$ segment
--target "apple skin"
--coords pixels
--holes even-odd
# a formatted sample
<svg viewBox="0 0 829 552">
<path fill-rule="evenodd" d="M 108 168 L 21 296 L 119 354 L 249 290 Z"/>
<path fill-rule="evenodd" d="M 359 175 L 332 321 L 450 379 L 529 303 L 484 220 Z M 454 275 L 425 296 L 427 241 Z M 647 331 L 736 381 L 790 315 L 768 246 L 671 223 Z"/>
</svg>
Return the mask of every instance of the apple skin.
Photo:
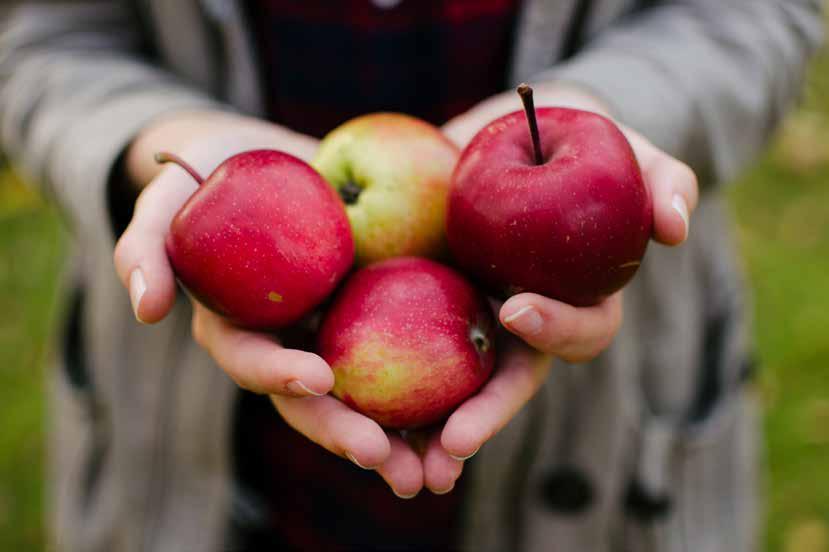
<svg viewBox="0 0 829 552">
<path fill-rule="evenodd" d="M 526 116 L 521 110 L 498 118 L 480 131 L 466 147 L 453 174 L 447 217 L 447 239 L 456 262 L 501 298 L 521 292 L 533 292 L 578 306 L 593 305 L 624 286 L 637 272 L 652 232 L 652 201 L 630 144 L 612 121 L 595 113 L 565 108 L 540 108 L 536 110 L 544 163 L 536 166 Z"/>
<path fill-rule="evenodd" d="M 398 429 L 414 429 L 440 421 L 465 399 L 478 390 L 491 374 L 495 361 L 494 338 L 495 325 L 487 302 L 464 278 L 450 268 L 423 258 L 397 258 L 374 264 L 355 273 L 342 288 L 323 322 L 318 338 L 318 352 L 331 366 L 335 375 L 333 394 L 354 409 L 375 420 L 384 427 Z"/>
<path fill-rule="evenodd" d="M 393 113 L 376 113 L 352 119 L 334 130 L 323 139 L 312 164 L 344 198 L 356 245 L 356 264 L 360 266 L 388 258 L 403 256 L 441 257 L 446 254 L 445 229 L 446 200 L 451 176 L 459 155 L 459 149 L 442 134 L 438 128 L 426 122 L 406 115 Z M 360 191 L 356 200 L 349 196 L 347 188 L 356 185 Z"/>
<path fill-rule="evenodd" d="M 354 247 L 350 227 L 341 201 L 319 174 L 305 162 L 288 154 L 272 150 L 253 150 L 236 155 L 223 162 L 187 201 L 172 221 L 166 241 L 166 250 L 177 277 L 200 302 L 239 325 L 250 329 L 276 329 L 292 324 L 310 311 L 330 294 L 353 264 Z"/>
</svg>

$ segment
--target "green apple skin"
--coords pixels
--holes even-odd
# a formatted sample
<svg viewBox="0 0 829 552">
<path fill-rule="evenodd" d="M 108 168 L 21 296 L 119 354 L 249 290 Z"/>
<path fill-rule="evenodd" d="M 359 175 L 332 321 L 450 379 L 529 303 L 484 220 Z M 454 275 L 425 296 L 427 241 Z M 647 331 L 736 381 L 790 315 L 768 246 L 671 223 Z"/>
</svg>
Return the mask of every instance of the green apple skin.
<svg viewBox="0 0 829 552">
<path fill-rule="evenodd" d="M 346 203 L 346 210 L 355 240 L 357 265 L 362 266 L 384 259 L 401 256 L 418 256 L 439 259 L 446 255 L 445 223 L 448 192 L 452 173 L 459 156 L 459 149 L 434 126 L 426 122 L 406 115 L 393 113 L 375 113 L 352 119 L 329 133 L 322 141 L 312 166 L 335 188 Z"/>
</svg>

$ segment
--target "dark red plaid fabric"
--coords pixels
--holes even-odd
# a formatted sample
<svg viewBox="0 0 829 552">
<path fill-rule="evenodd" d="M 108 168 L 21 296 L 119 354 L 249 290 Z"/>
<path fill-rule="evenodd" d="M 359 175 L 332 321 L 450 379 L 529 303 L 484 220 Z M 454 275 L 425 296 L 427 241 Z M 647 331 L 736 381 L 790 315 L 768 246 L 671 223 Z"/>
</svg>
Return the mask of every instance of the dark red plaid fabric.
<svg viewBox="0 0 829 552">
<path fill-rule="evenodd" d="M 244 392 L 237 409 L 234 437 L 236 499 L 231 539 L 226 549 L 233 552 L 257 552 L 424 551 L 450 552 L 455 550 L 460 527 L 464 484 L 462 476 L 451 493 L 439 497 L 424 489 L 415 499 L 405 500 L 396 497 L 377 473 L 360 469 L 348 461 L 326 451 L 295 431 L 279 418 L 268 398 Z"/>
<path fill-rule="evenodd" d="M 386 10 L 367 0 L 249 0 L 246 5 L 261 55 L 269 119 L 318 138 L 352 117 L 376 111 L 401 111 L 439 125 L 478 102 L 504 89 L 518 0 L 405 0 Z M 365 471 L 323 450 L 292 430 L 279 418 L 266 398 L 243 393 L 237 412 L 234 429 L 236 500 L 231 542 L 233 550 L 315 551 L 344 550 L 453 550 L 460 525 L 463 477 L 452 493 L 438 497 L 425 490 L 415 499 L 406 501 L 395 497 L 376 473 Z"/>
<path fill-rule="evenodd" d="M 250 0 L 249 15 L 259 42 L 268 102 L 269 117 L 274 121 L 310 135 L 321 136 L 343 122 L 360 114 L 381 111 L 405 112 L 439 125 L 469 108 L 479 101 L 505 88 L 507 63 L 511 52 L 518 0 L 403 0 L 392 9 L 382 9 L 369 0 Z"/>
</svg>

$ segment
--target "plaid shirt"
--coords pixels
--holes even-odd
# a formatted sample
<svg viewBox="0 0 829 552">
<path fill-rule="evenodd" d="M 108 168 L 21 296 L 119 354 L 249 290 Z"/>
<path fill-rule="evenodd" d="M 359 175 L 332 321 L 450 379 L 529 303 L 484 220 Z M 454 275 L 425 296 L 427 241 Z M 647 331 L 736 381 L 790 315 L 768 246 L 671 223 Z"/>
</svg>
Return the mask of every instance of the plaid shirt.
<svg viewBox="0 0 829 552">
<path fill-rule="evenodd" d="M 248 14 L 258 43 L 265 84 L 269 118 L 295 130 L 319 137 L 356 115 L 379 111 L 402 111 L 439 125 L 487 97 L 503 90 L 518 6 L 518 0 L 341 0 L 248 0 Z M 318 447 L 288 427 L 275 413 L 267 399 L 244 393 L 237 410 L 234 447 L 237 495 L 241 502 L 234 511 L 234 538 L 239 550 L 451 550 L 458 536 L 463 490 L 463 477 L 450 494 L 437 496 L 425 491 L 413 500 L 398 500 L 376 473 L 364 471 Z"/>
<path fill-rule="evenodd" d="M 270 119 L 293 129 L 320 137 L 348 119 L 362 114 L 379 111 L 404 112 L 439 125 L 470 108 L 479 101 L 505 88 L 507 67 L 512 45 L 518 0 L 403 0 L 387 10 L 376 5 L 392 3 L 396 0 L 340 0 L 248 0 L 250 19 L 259 42 Z"/>
</svg>

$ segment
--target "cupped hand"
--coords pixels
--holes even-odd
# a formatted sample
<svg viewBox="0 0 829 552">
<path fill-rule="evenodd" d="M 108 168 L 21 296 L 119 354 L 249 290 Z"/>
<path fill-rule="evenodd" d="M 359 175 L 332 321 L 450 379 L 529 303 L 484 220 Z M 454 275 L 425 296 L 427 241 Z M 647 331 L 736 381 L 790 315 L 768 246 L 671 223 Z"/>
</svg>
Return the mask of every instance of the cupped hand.
<svg viewBox="0 0 829 552">
<path fill-rule="evenodd" d="M 506 328 L 536 349 L 571 362 L 586 362 L 598 355 L 611 343 L 622 322 L 622 300 L 620 291 L 593 307 L 579 308 L 536 294 L 524 293 L 513 296 L 503 304 L 499 314 L 500 321 Z M 653 203 L 653 240 L 671 246 L 679 245 L 687 239 L 691 215 L 698 202 L 698 184 L 694 172 L 685 164 L 662 151 L 632 129 L 618 125 L 630 143 L 639 163 L 645 184 L 649 189 Z M 469 111 L 451 120 L 443 127 L 443 131 L 461 147 L 465 146 L 480 129 L 499 116 L 522 109 L 518 95 L 513 92 L 506 92 L 486 100 Z M 610 117 L 610 111 L 602 101 L 583 89 L 559 83 L 534 85 L 535 106 L 562 106 L 592 111 Z"/>
<path fill-rule="evenodd" d="M 176 281 L 165 251 L 165 240 L 171 221 L 180 208 L 196 189 L 196 182 L 177 166 L 159 167 L 153 161 L 154 154 L 161 150 L 177 153 L 205 177 L 228 157 L 246 150 L 261 148 L 279 149 L 309 161 L 316 149 L 316 140 L 258 120 L 224 113 L 199 112 L 183 114 L 161 120 L 140 134 L 127 152 L 126 162 L 128 175 L 141 192 L 131 222 L 117 244 L 114 255 L 116 270 L 124 286 L 128 288 L 136 319 L 149 324 L 162 320 L 171 310 L 176 295 Z M 385 432 L 376 422 L 354 411 L 327 393 L 333 387 L 333 372 L 323 359 L 312 353 L 283 347 L 273 335 L 240 329 L 193 299 L 192 335 L 236 384 L 252 392 L 269 395 L 276 408 L 290 426 L 329 451 L 368 469 L 375 469 L 400 496 L 413 496 L 423 487 L 423 472 L 421 458 L 399 435 Z"/>
<path fill-rule="evenodd" d="M 308 398 L 298 398 L 285 395 L 271 395 L 272 401 L 285 421 L 296 430 L 334 454 L 347 458 L 362 468 L 376 470 L 396 495 L 405 499 L 414 497 L 425 488 L 435 494 L 446 494 L 453 489 L 463 470 L 464 462 L 476 453 L 478 449 L 503 428 L 535 394 L 544 381 L 552 365 L 552 359 L 505 334 L 505 341 L 498 355 L 498 365 L 491 379 L 474 395 L 461 404 L 441 426 L 407 432 L 385 431 L 374 421 L 352 410 L 342 402 L 330 395 Z"/>
<path fill-rule="evenodd" d="M 127 152 L 128 175 L 142 191 L 136 203 L 131 222 L 117 243 L 114 254 L 115 267 L 124 286 L 128 289 L 136 318 L 145 323 L 155 323 L 164 318 L 172 307 L 176 292 L 176 280 L 165 250 L 165 241 L 172 218 L 198 187 L 193 178 L 176 165 L 162 168 L 153 163 L 153 154 L 162 149 L 179 154 L 205 177 L 225 159 L 242 151 L 258 148 L 279 149 L 307 159 L 312 155 L 316 146 L 315 140 L 254 119 L 225 113 L 201 112 L 184 114 L 162 120 L 140 134 Z M 301 351 L 285 349 L 267 335 L 237 328 L 194 300 L 193 335 L 235 382 L 245 388 L 258 393 L 284 394 L 291 396 L 313 396 L 327 393 L 333 385 L 333 375 L 328 365 L 318 356 Z"/>
<path fill-rule="evenodd" d="M 256 119 L 222 112 L 205 111 L 179 114 L 159 120 L 138 135 L 126 153 L 125 163 L 130 180 L 141 192 L 135 204 L 132 220 L 116 245 L 114 256 L 116 270 L 124 286 L 128 289 L 136 318 L 143 323 L 154 323 L 163 319 L 172 307 L 175 298 L 176 282 L 165 251 L 165 239 L 174 216 L 190 196 L 196 191 L 197 185 L 193 178 L 177 166 L 160 166 L 154 160 L 155 153 L 163 150 L 179 155 L 205 178 L 224 160 L 243 151 L 260 148 L 279 149 L 304 159 L 311 158 L 316 148 L 317 140 Z"/>
<path fill-rule="evenodd" d="M 512 419 L 543 383 L 552 365 L 551 357 L 538 352 L 505 333 L 494 375 L 478 392 L 459 406 L 440 427 L 404 432 L 383 429 L 373 420 L 353 410 L 335 397 L 324 394 L 334 385 L 331 370 L 320 357 L 312 353 L 281 348 L 278 342 L 270 336 L 240 329 L 196 302 L 192 334 L 237 384 L 248 390 L 269 395 L 278 412 L 291 427 L 330 452 L 347 459 L 362 468 L 376 471 L 400 498 L 412 498 L 425 488 L 436 494 L 444 494 L 451 491 L 462 471 L 464 462 Z M 588 333 L 589 326 L 576 313 L 571 320 L 570 345 L 595 338 Z"/>
</svg>

